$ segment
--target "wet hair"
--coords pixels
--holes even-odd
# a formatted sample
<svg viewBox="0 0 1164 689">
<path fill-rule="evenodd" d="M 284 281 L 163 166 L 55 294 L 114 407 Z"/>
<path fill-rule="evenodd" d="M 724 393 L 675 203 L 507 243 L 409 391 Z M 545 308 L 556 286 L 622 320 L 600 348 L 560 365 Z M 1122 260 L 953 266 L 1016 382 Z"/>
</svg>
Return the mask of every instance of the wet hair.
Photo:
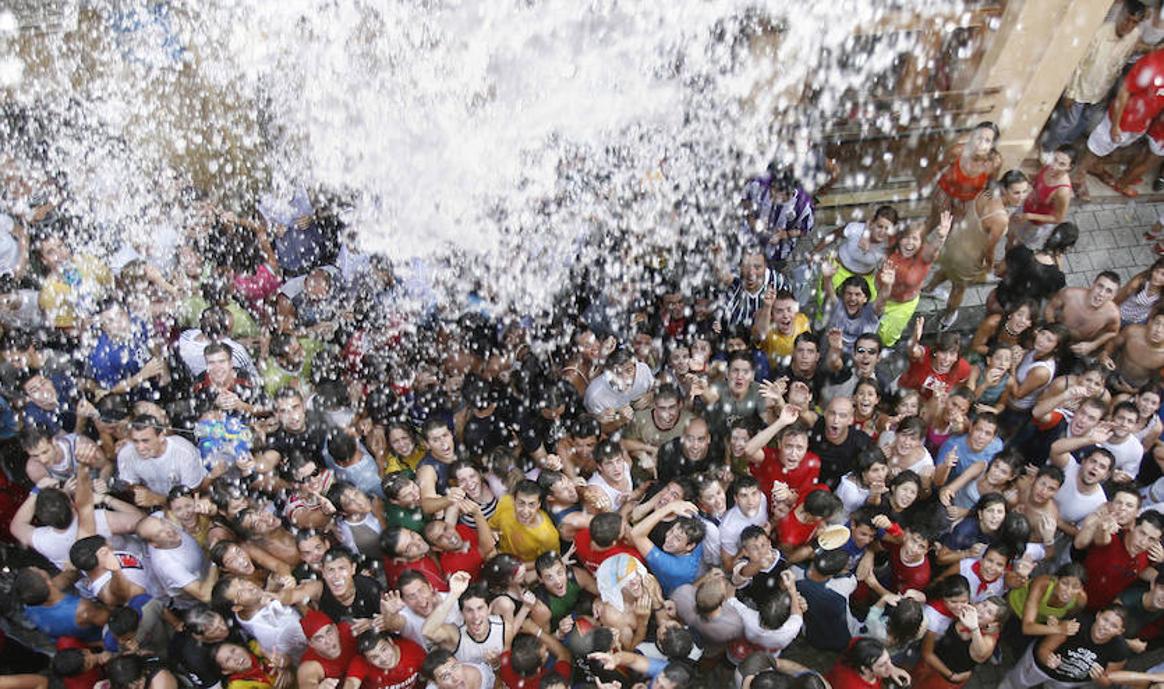
<svg viewBox="0 0 1164 689">
<path fill-rule="evenodd" d="M 427 441 L 430 434 L 435 431 L 442 429 L 449 430 L 448 424 L 441 418 L 434 415 L 424 422 L 424 423 L 421 427 L 421 436 Z"/>
<path fill-rule="evenodd" d="M 672 661 L 666 665 L 660 674 L 665 677 L 679 689 L 686 689 L 687 685 L 692 681 L 693 674 L 691 669 L 685 663 Z"/>
<path fill-rule="evenodd" d="M 924 609 L 921 603 L 911 598 L 903 597 L 894 605 L 888 607 L 885 611 L 885 619 L 887 630 L 894 640 L 901 643 L 915 638 L 920 627 L 924 620 Z"/>
<path fill-rule="evenodd" d="M 79 540 L 72 545 L 69 550 L 69 558 L 74 568 L 81 572 L 87 572 L 96 568 L 99 564 L 97 554 L 98 550 L 107 544 L 106 538 L 99 535 L 94 535 Z"/>
<path fill-rule="evenodd" d="M 843 296 L 846 290 L 851 289 L 859 289 L 865 296 L 867 300 L 872 298 L 872 292 L 867 282 L 864 277 L 857 275 L 851 275 L 843 280 L 838 291 L 838 296 Z"/>
<path fill-rule="evenodd" d="M 859 673 L 869 670 L 886 651 L 885 645 L 877 639 L 866 637 L 859 637 L 841 655 L 839 662 L 855 670 Z"/>
<path fill-rule="evenodd" d="M 812 561 L 812 568 L 824 576 L 828 577 L 832 577 L 844 570 L 848 564 L 849 560 L 849 555 L 845 550 L 839 549 L 832 550 L 820 549 L 815 554 Z"/>
<path fill-rule="evenodd" d="M 960 353 L 961 349 L 961 337 L 957 333 L 951 332 L 943 332 L 937 338 L 932 349 L 933 354 L 941 352 L 953 352 Z"/>
<path fill-rule="evenodd" d="M 581 414 L 570 423 L 568 427 L 568 433 L 570 437 L 577 438 L 600 437 L 600 426 L 596 418 L 589 414 Z"/>
<path fill-rule="evenodd" d="M 914 415 L 903 418 L 898 424 L 895 434 L 898 435 L 906 434 L 919 436 L 919 438 L 924 437 L 926 429 L 926 423 L 918 416 Z"/>
<path fill-rule="evenodd" d="M 40 525 L 58 529 L 66 529 L 72 524 L 74 517 L 72 501 L 64 491 L 56 488 L 45 488 L 38 493 L 35 501 L 34 512 L 34 519 Z"/>
<path fill-rule="evenodd" d="M 1065 472 L 1060 468 L 1052 464 L 1048 464 L 1039 468 L 1035 476 L 1035 480 L 1045 476 L 1054 480 L 1061 485 L 1065 480 Z"/>
<path fill-rule="evenodd" d="M 750 475 L 744 475 L 736 478 L 732 483 L 728 492 L 734 499 L 740 491 L 751 488 L 760 489 L 759 481 L 754 477 Z"/>
<path fill-rule="evenodd" d="M 363 654 L 372 650 L 382 641 L 386 641 L 395 644 L 395 640 L 390 632 L 386 631 L 377 632 L 372 630 L 368 630 L 361 634 L 357 639 L 357 651 Z"/>
<path fill-rule="evenodd" d="M 694 648 L 694 639 L 690 630 L 685 626 L 675 626 L 668 629 L 666 633 L 659 636 L 655 644 L 667 659 L 677 660 L 688 658 Z"/>
<path fill-rule="evenodd" d="M 760 602 L 758 610 L 760 623 L 763 628 L 774 630 L 779 628 L 785 624 L 791 615 L 791 595 L 786 591 L 782 591 Z"/>
<path fill-rule="evenodd" d="M 969 583 L 965 576 L 960 574 L 956 574 L 934 583 L 932 588 L 934 596 L 945 599 L 958 597 L 963 595 L 969 597 L 971 592 Z"/>
<path fill-rule="evenodd" d="M 465 606 L 470 600 L 477 599 L 481 599 L 488 603 L 490 599 L 489 589 L 484 582 L 475 582 L 468 587 L 461 595 L 458 600 L 458 607 L 463 611 Z"/>
<path fill-rule="evenodd" d="M 516 674 L 522 677 L 526 677 L 536 674 L 542 664 L 541 655 L 542 643 L 536 636 L 526 633 L 518 633 L 513 639 L 510 654 L 510 664 Z"/>
<path fill-rule="evenodd" d="M 550 550 L 536 557 L 534 564 L 535 570 L 539 576 L 547 570 L 556 565 L 563 562 L 561 556 L 557 551 Z"/>
<path fill-rule="evenodd" d="M 988 468 L 996 463 L 1000 464 L 1004 464 L 1010 467 L 1012 472 L 1012 481 L 1017 478 L 1021 473 L 1026 460 L 1023 456 L 1016 448 L 1010 447 L 1001 451 L 992 458 L 988 464 Z"/>
<path fill-rule="evenodd" d="M 402 471 L 386 474 L 381 483 L 381 487 L 387 500 L 391 501 L 397 499 L 405 488 L 412 480 L 405 471 Z"/>
<path fill-rule="evenodd" d="M 418 570 L 412 569 L 405 569 L 400 575 L 397 580 L 397 591 L 401 590 L 406 586 L 416 581 L 420 581 L 427 584 L 429 583 L 427 578 L 423 573 Z"/>
<path fill-rule="evenodd" d="M 126 606 L 122 606 L 113 610 L 107 622 L 110 631 L 114 636 L 119 637 L 136 632 L 139 626 L 141 617 L 139 613 L 131 607 Z"/>
<path fill-rule="evenodd" d="M 876 209 L 870 222 L 874 222 L 879 219 L 885 219 L 895 225 L 899 222 L 899 215 L 897 211 L 894 207 L 887 205 L 881 205 Z"/>
<path fill-rule="evenodd" d="M 110 682 L 113 689 L 128 689 L 139 680 L 144 678 L 147 670 L 144 656 L 133 654 L 122 654 L 110 660 L 104 667 L 106 677 Z"/>
<path fill-rule="evenodd" d="M 512 494 L 515 499 L 520 495 L 536 496 L 540 502 L 543 496 L 542 488 L 534 481 L 527 479 L 521 479 L 513 489 Z"/>
<path fill-rule="evenodd" d="M 1078 240 L 1079 234 L 1078 228 L 1073 222 L 1069 222 L 1058 223 L 1044 242 L 1041 250 L 1050 254 L 1059 255 L 1065 253 L 1075 245 Z"/>
<path fill-rule="evenodd" d="M 20 438 L 20 445 L 26 452 L 30 452 L 43 442 L 47 441 L 51 443 L 54 438 L 54 434 L 45 427 L 33 424 L 26 427 L 22 432 Z"/>
<path fill-rule="evenodd" d="M 865 481 L 864 474 L 878 464 L 884 464 L 888 467 L 888 460 L 882 450 L 875 445 L 858 453 L 853 463 L 852 474 L 859 484 L 864 485 Z"/>
<path fill-rule="evenodd" d="M 38 606 L 47 601 L 51 593 L 49 583 L 38 573 L 29 566 L 18 571 L 13 581 L 13 589 L 17 592 L 17 596 L 22 603 L 27 606 Z"/>
<path fill-rule="evenodd" d="M 993 133 L 995 142 L 996 142 L 1000 135 L 999 127 L 993 121 L 982 121 L 975 125 L 974 130 L 975 131 L 986 129 L 991 131 Z"/>
<path fill-rule="evenodd" d="M 1164 534 L 1164 515 L 1154 510 L 1148 510 L 1144 512 L 1136 519 L 1135 524 L 1139 525 L 1145 523 L 1153 526 Z"/>
<path fill-rule="evenodd" d="M 1141 0 L 1123 0 L 1123 8 L 1127 15 L 1133 18 L 1137 17 L 1141 17 L 1147 12 L 1147 8 Z"/>
<path fill-rule="evenodd" d="M 1012 169 L 1003 173 L 998 180 L 998 186 L 1004 189 L 1006 189 L 1016 184 L 1023 183 L 1029 183 L 1029 178 L 1025 173 L 1017 169 Z"/>
<path fill-rule="evenodd" d="M 506 553 L 498 553 L 485 562 L 481 571 L 482 579 L 491 594 L 502 594 L 508 589 L 522 564 L 521 560 L 514 556 Z"/>
<path fill-rule="evenodd" d="M 1101 279 L 1105 279 L 1111 281 L 1118 287 L 1121 283 L 1120 276 L 1115 271 L 1109 270 L 1104 270 L 1097 274 L 1095 279 L 1093 280 L 1093 284 Z"/>
<path fill-rule="evenodd" d="M 741 531 L 739 538 L 739 542 L 741 546 L 746 542 L 759 538 L 770 539 L 768 533 L 761 527 L 754 524 L 750 524 Z"/>
<path fill-rule="evenodd" d="M 623 517 L 617 512 L 606 512 L 595 515 L 590 523 L 589 528 L 592 543 L 603 548 L 608 548 L 616 542 L 623 528 Z"/>
<path fill-rule="evenodd" d="M 656 402 L 660 399 L 668 399 L 681 400 L 682 396 L 679 390 L 674 384 L 668 383 L 664 383 L 657 388 L 654 395 L 654 398 Z"/>
<path fill-rule="evenodd" d="M 429 651 L 422 665 L 421 674 L 427 679 L 435 682 L 435 671 L 440 667 L 454 658 L 453 654 L 446 650 L 438 647 Z"/>
<path fill-rule="evenodd" d="M 792 678 L 777 671 L 772 669 L 767 669 L 752 675 L 752 681 L 750 686 L 754 689 L 791 689 L 792 685 Z"/>
<path fill-rule="evenodd" d="M 842 508 L 842 502 L 836 495 L 829 491 L 825 490 L 814 490 L 807 495 L 803 503 L 805 511 L 811 516 L 819 518 L 826 519 L 832 516 Z"/>
<path fill-rule="evenodd" d="M 58 650 L 50 662 L 51 671 L 55 674 L 64 677 L 73 677 L 82 674 L 85 670 L 85 654 L 81 649 L 73 648 Z"/>
<path fill-rule="evenodd" d="M 680 517 L 674 521 L 674 525 L 680 528 L 683 532 L 690 546 L 698 545 L 704 538 L 706 534 L 706 527 L 701 519 L 694 517 Z"/>
<path fill-rule="evenodd" d="M 346 560 L 354 566 L 358 565 L 358 557 L 344 546 L 337 545 L 328 549 L 325 553 L 322 559 L 322 564 L 326 564 L 336 560 L 342 559 Z"/>
<path fill-rule="evenodd" d="M 810 428 L 802 421 L 798 419 L 796 422 L 786 427 L 777 436 L 778 444 L 783 442 L 788 436 L 797 435 L 801 435 L 808 436 L 810 432 Z"/>
<path fill-rule="evenodd" d="M 1082 563 L 1073 561 L 1065 564 L 1058 568 L 1054 573 L 1057 578 L 1062 578 L 1066 577 L 1079 579 L 1083 584 L 1087 584 L 1088 575 L 1086 567 Z"/>
<path fill-rule="evenodd" d="M 990 492 L 981 495 L 975 504 L 972 511 L 974 515 L 997 504 L 1002 505 L 1005 509 L 1006 505 L 1006 499 L 1001 493 L 995 492 Z"/>
<path fill-rule="evenodd" d="M 183 621 L 187 629 L 193 634 L 203 635 L 216 617 L 223 617 L 204 603 L 198 603 L 187 611 L 183 617 Z M 225 623 L 227 618 L 223 618 Z"/>
<path fill-rule="evenodd" d="M 919 493 L 922 487 L 922 481 L 920 476 L 914 471 L 907 469 L 894 476 L 890 481 L 887 486 L 890 492 L 902 484 L 912 482 L 917 486 Z"/>
</svg>

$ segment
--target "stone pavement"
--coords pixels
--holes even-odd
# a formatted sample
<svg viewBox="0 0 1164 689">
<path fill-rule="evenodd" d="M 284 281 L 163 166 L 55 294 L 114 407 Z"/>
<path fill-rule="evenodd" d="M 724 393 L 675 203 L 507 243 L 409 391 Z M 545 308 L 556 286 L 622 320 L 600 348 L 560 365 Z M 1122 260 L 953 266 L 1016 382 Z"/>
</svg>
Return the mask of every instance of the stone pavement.
<svg viewBox="0 0 1164 689">
<path fill-rule="evenodd" d="M 1152 243 L 1143 238 L 1143 234 L 1150 229 L 1164 210 L 1164 201 L 1151 202 L 1126 200 L 1116 201 L 1109 198 L 1097 203 L 1080 204 L 1076 201 L 1069 212 L 1069 219 L 1078 225 L 1080 236 L 1075 248 L 1066 257 L 1065 271 L 1068 286 L 1085 286 L 1091 283 L 1097 273 L 1103 270 L 1115 270 L 1124 282 L 1152 264 L 1157 259 Z M 985 284 L 968 288 L 955 329 L 972 332 L 985 313 L 984 302 L 994 284 Z M 919 315 L 927 315 L 941 312 L 945 302 L 923 294 L 918 310 Z M 936 324 L 927 319 L 926 331 L 931 332 L 936 329 Z"/>
</svg>

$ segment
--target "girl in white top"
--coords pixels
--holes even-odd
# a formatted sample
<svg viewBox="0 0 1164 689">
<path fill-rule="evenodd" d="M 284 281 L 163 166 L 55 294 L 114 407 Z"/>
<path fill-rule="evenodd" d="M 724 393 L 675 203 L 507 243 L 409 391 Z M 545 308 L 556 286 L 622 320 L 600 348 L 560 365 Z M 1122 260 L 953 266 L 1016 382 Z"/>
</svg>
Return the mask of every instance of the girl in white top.
<svg viewBox="0 0 1164 689">
<path fill-rule="evenodd" d="M 907 470 L 913 471 L 922 480 L 922 493 L 928 493 L 936 467 L 932 456 L 922 441 L 925 433 L 925 423 L 919 416 L 908 416 L 898 422 L 896 430 L 884 432 L 880 437 L 879 444 L 888 461 L 889 479 Z"/>
<path fill-rule="evenodd" d="M 841 499 L 845 514 L 848 515 L 868 502 L 872 504 L 879 504 L 887 489 L 886 485 L 889 471 L 887 460 L 880 449 L 872 448 L 861 452 L 856 458 L 852 472 L 842 477 L 836 491 L 837 497 Z"/>
</svg>

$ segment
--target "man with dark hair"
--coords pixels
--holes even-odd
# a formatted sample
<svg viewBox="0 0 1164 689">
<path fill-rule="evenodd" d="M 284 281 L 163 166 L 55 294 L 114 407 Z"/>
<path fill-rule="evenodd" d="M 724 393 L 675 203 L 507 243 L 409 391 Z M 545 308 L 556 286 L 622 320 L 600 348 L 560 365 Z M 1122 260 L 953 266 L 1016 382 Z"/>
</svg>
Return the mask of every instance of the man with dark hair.
<svg viewBox="0 0 1164 689">
<path fill-rule="evenodd" d="M 248 578 L 228 576 L 217 582 L 210 598 L 214 608 L 220 611 L 233 613 L 238 623 L 259 645 L 267 656 L 279 655 L 297 661 L 306 649 L 307 641 L 299 627 L 299 614 L 293 606 L 269 594 Z M 313 587 L 317 598 L 320 587 L 316 583 Z"/>
<path fill-rule="evenodd" d="M 244 372 L 236 370 L 230 345 L 214 342 L 204 347 L 204 357 L 207 369 L 195 380 L 190 392 L 203 408 L 216 408 L 225 412 L 248 417 L 253 415 L 263 407 L 262 390 L 256 387 L 252 377 Z"/>
<path fill-rule="evenodd" d="M 391 526 L 383 529 L 380 535 L 380 543 L 383 554 L 383 562 L 386 581 L 390 588 L 395 587 L 397 579 L 405 570 L 413 570 L 422 572 L 433 586 L 442 591 L 447 590 L 445 575 L 431 548 L 420 533 L 399 527 Z"/>
<path fill-rule="evenodd" d="M 93 642 L 101 639 L 101 632 L 109 617 L 109 609 L 97 602 L 87 600 L 73 593 L 66 593 L 65 588 L 71 578 L 69 574 L 61 574 L 55 579 L 42 569 L 35 567 L 25 567 L 17 572 L 13 584 L 13 589 L 24 607 L 24 616 L 40 631 L 55 640 L 60 637 L 74 637 L 85 642 Z"/>
<path fill-rule="evenodd" d="M 1096 681 L 1106 685 L 1106 675 L 1122 669 L 1131 652 L 1122 635 L 1125 628 L 1126 612 L 1119 605 L 1110 605 L 1093 614 L 1089 613 L 1079 619 L 1078 630 L 1073 634 L 1050 634 L 1030 646 L 1020 661 L 1011 670 L 1000 685 L 1000 689 L 1024 689 L 1042 684 L 1062 689 L 1082 687 Z"/>
<path fill-rule="evenodd" d="M 242 645 L 244 639 L 233 626 L 222 615 L 202 603 L 186 611 L 183 618 L 184 628 L 175 634 L 169 645 L 169 657 L 174 666 L 174 670 L 192 689 L 211 689 L 223 680 L 223 674 L 213 656 L 213 649 L 217 644 L 228 641 Z"/>
<path fill-rule="evenodd" d="M 419 645 L 426 650 L 431 650 L 431 644 L 424 636 L 422 630 L 425 621 L 450 593 L 437 591 L 423 574 L 415 570 L 406 570 L 399 576 L 397 589 L 389 591 L 381 601 L 381 611 L 384 622 L 384 630 L 397 633 Z M 455 606 L 450 606 L 448 614 L 442 622 L 456 626 L 463 622 L 459 609 Z"/>
<path fill-rule="evenodd" d="M 466 663 L 457 661 L 451 652 L 443 649 L 438 649 L 429 653 L 423 662 L 422 669 L 423 676 L 439 689 L 493 689 L 496 680 L 494 671 L 486 664 L 477 662 Z"/>
<path fill-rule="evenodd" d="M 1136 519 L 1134 527 L 1118 534 L 1105 544 L 1094 544 L 1087 549 L 1083 562 L 1088 574 L 1087 598 L 1087 608 L 1095 612 L 1114 602 L 1120 594 L 1140 578 L 1150 579 L 1156 575 L 1154 565 L 1164 562 L 1164 548 L 1161 544 L 1161 538 L 1164 534 L 1164 516 L 1153 510 L 1147 510 Z"/>
<path fill-rule="evenodd" d="M 502 653 L 498 673 L 504 685 L 510 689 L 537 689 L 545 677 L 551 674 L 556 674 L 565 679 L 571 677 L 571 665 L 572 657 L 568 649 L 552 634 L 542 634 L 539 627 L 528 621 L 525 625 L 526 631 L 515 636 L 512 643 L 512 648 Z"/>
<path fill-rule="evenodd" d="M 268 436 L 268 447 L 286 456 L 293 451 L 300 451 L 313 458 L 319 457 L 325 449 L 328 431 L 327 424 L 316 416 L 307 413 L 302 393 L 294 388 L 286 387 L 275 394 L 274 406 L 275 416 L 279 423 L 279 428 Z"/>
<path fill-rule="evenodd" d="M 133 485 L 134 501 L 140 507 L 159 507 L 166 504 L 168 492 L 178 484 L 194 490 L 199 488 L 207 477 L 207 473 L 198 450 L 191 442 L 177 435 L 167 435 L 154 418 L 147 415 L 138 415 L 131 422 L 130 441 L 118 453 L 117 462 L 118 476 L 124 481 Z"/>
<path fill-rule="evenodd" d="M 825 551 L 821 549 L 812 558 L 812 562 L 802 580 L 796 582 L 796 590 L 803 597 L 811 613 L 804 620 L 804 637 L 812 647 L 825 649 L 825 651 L 843 651 L 849 644 L 849 598 L 857 588 L 857 580 L 844 569 L 849 565 L 849 555 L 843 551 Z"/>
<path fill-rule="evenodd" d="M 913 335 L 909 344 L 910 367 L 897 379 L 899 387 L 917 390 L 923 401 L 927 401 L 939 392 L 946 393 L 965 383 L 968 379 L 971 372 L 971 365 L 960 355 L 961 345 L 960 335 L 951 332 L 941 333 L 932 346 L 922 346 L 921 341 L 925 318 L 919 317 L 915 324 Z"/>
<path fill-rule="evenodd" d="M 821 364 L 823 354 L 821 337 L 812 332 L 804 332 L 796 337 L 793 352 L 789 363 L 775 371 L 773 379 L 787 378 L 789 383 L 799 382 L 806 385 L 814 397 L 818 397 L 821 390 L 828 380 L 828 371 Z"/>
<path fill-rule="evenodd" d="M 345 683 L 345 689 L 420 689 L 421 672 L 426 653 L 422 647 L 406 638 L 398 639 L 388 632 L 367 631 L 356 639 L 359 655 L 354 658 L 348 668 Z"/>
<path fill-rule="evenodd" d="M 819 482 L 834 489 L 842 477 L 850 470 L 855 457 L 873 445 L 872 439 L 861 429 L 854 427 L 854 405 L 849 397 L 835 397 L 827 405 L 822 416 L 816 421 L 809 438 L 809 448 L 820 460 Z"/>
<path fill-rule="evenodd" d="M 685 583 L 693 583 L 697 578 L 702 557 L 705 528 L 698 516 L 698 508 L 688 501 L 673 501 L 659 507 L 631 530 L 630 539 L 645 559 L 647 564 L 658 579 L 664 594 L 668 595 L 676 588 Z M 667 530 L 663 547 L 656 547 L 649 537 L 654 526 L 675 515 L 679 515 Z"/>
<path fill-rule="evenodd" d="M 634 556 L 642 561 L 643 557 L 634 546 L 624 539 L 625 525 L 624 517 L 615 511 L 596 514 L 591 520 L 589 526 L 576 532 L 574 541 L 575 551 L 579 561 L 591 574 L 595 573 L 602 562 L 609 558 L 622 553 Z"/>
<path fill-rule="evenodd" d="M 740 549 L 740 540 L 743 530 L 749 526 L 767 526 L 769 517 L 768 499 L 761 491 L 759 481 L 751 476 L 744 476 L 736 479 L 730 488 L 730 494 L 735 505 L 725 513 L 719 524 L 721 558 L 726 571 L 732 571 Z"/>
<path fill-rule="evenodd" d="M 828 375 L 827 381 L 820 390 L 819 401 L 820 405 L 826 405 L 835 397 L 852 397 L 858 381 L 864 378 L 871 378 L 877 381 L 883 390 L 889 389 L 890 377 L 887 371 L 880 366 L 882 347 L 879 336 L 874 332 L 863 333 L 857 337 L 850 350 L 844 349 L 840 334 L 834 331 L 829 333 L 824 368 Z"/>
<path fill-rule="evenodd" d="M 228 336 L 233 326 L 233 318 L 227 309 L 217 306 L 211 306 L 203 311 L 199 320 L 199 328 L 186 330 L 182 332 L 176 345 L 179 356 L 193 378 L 199 377 L 206 371 L 207 365 L 204 353 L 205 347 L 212 343 L 221 343 L 229 346 L 234 365 L 237 370 L 244 372 L 254 380 L 258 378 L 258 372 L 253 360 L 245 347 Z"/>
<path fill-rule="evenodd" d="M 800 563 L 812 557 L 814 548 L 813 541 L 819 530 L 825 526 L 830 519 L 842 509 L 842 502 L 838 496 L 822 487 L 812 491 L 791 511 L 777 523 L 775 531 L 781 551 L 791 563 Z"/>
<path fill-rule="evenodd" d="M 595 416 L 608 433 L 630 422 L 636 408 L 645 408 L 650 401 L 650 392 L 654 383 L 654 377 L 648 365 L 635 359 L 633 353 L 628 348 L 618 348 L 607 358 L 604 373 L 591 381 L 586 390 L 584 401 L 587 411 Z"/>
<path fill-rule="evenodd" d="M 659 481 L 665 482 L 681 476 L 688 476 L 705 471 L 710 467 L 714 454 L 711 449 L 712 439 L 710 424 L 703 418 L 696 416 L 689 420 L 680 437 L 670 441 L 660 448 L 657 459 L 657 477 Z"/>
<path fill-rule="evenodd" d="M 1121 283 L 1119 275 L 1112 271 L 1103 271 L 1097 275 L 1090 287 L 1064 287 L 1049 300 L 1044 308 L 1044 319 L 1046 323 L 1061 323 L 1069 329 L 1071 353 L 1079 357 L 1091 356 L 1119 334 L 1120 328 L 1120 308 L 1113 302 Z"/>
<path fill-rule="evenodd" d="M 726 318 L 728 325 L 739 325 L 750 329 L 756 312 L 760 308 L 766 292 L 785 290 L 789 288 L 788 280 L 780 273 L 769 266 L 762 247 L 754 244 L 748 244 L 742 248 L 741 257 L 737 276 L 732 275 L 730 267 L 719 254 L 716 268 L 717 276 L 726 289 L 724 301 Z"/>
<path fill-rule="evenodd" d="M 653 465 L 659 449 L 668 442 L 677 438 L 681 435 L 690 417 L 690 412 L 684 408 L 684 401 L 678 388 L 670 383 L 663 383 L 655 392 L 652 407 L 638 411 L 621 436 L 619 441 L 623 449 L 636 459 L 636 469 L 643 461 Z"/>
<path fill-rule="evenodd" d="M 536 558 L 544 552 L 561 550 L 560 537 L 552 519 L 542 508 L 542 491 L 536 482 L 524 479 L 515 486 L 511 495 L 503 496 L 498 502 L 497 509 L 489 519 L 489 523 L 500 535 L 498 551 L 514 555 L 531 567 Z"/>
<path fill-rule="evenodd" d="M 705 414 L 710 431 L 718 438 L 726 437 L 730 432 L 731 424 L 736 420 L 742 418 L 753 418 L 758 421 L 766 405 L 759 392 L 759 386 L 755 380 L 755 366 L 751 355 L 748 350 L 732 351 L 728 356 L 725 380 L 712 384 L 702 396 L 707 406 Z"/>
</svg>

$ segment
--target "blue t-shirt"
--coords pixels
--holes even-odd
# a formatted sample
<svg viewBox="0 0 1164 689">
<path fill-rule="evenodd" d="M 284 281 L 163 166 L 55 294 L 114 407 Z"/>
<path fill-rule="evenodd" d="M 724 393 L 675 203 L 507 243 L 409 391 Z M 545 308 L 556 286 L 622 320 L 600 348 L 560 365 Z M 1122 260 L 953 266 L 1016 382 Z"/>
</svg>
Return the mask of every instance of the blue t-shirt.
<svg viewBox="0 0 1164 689">
<path fill-rule="evenodd" d="M 668 553 L 656 546 L 648 552 L 646 560 L 648 567 L 658 580 L 665 596 L 670 596 L 674 589 L 684 584 L 693 584 L 698 577 L 699 569 L 704 546 L 702 541 L 692 552 L 682 555 Z"/>
<path fill-rule="evenodd" d="M 111 389 L 123 380 L 138 373 L 151 356 L 148 346 L 149 338 L 145 323 L 135 319 L 133 323 L 132 338 L 127 342 L 116 341 L 103 331 L 99 335 L 96 343 L 87 359 L 86 375 L 97 382 L 102 388 Z"/>
<path fill-rule="evenodd" d="M 948 480 L 954 479 L 972 466 L 975 462 L 988 462 L 1003 449 L 1003 441 L 996 437 L 980 452 L 972 452 L 968 444 L 968 435 L 964 434 L 947 439 L 939 449 L 938 454 L 934 459 L 935 466 L 941 466 L 952 447 L 957 449 L 958 463 L 950 475 Z"/>
</svg>

